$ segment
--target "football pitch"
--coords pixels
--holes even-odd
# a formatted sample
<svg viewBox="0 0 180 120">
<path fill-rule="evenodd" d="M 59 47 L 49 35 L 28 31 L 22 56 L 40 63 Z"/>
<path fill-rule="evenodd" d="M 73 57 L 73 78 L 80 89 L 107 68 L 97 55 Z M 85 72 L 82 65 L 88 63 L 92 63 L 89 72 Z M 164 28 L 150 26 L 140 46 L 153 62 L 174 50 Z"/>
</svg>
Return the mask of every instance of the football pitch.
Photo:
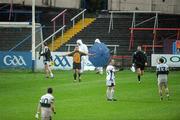
<svg viewBox="0 0 180 120">
<path fill-rule="evenodd" d="M 93 72 L 85 72 L 82 76 L 82 83 L 73 83 L 72 71 L 54 71 L 55 77 L 54 79 L 46 79 L 43 72 L 36 73 L 17 71 L 0 71 L 0 120 L 35 120 L 35 115 L 38 103 L 41 96 L 46 93 L 47 87 L 52 87 L 54 91 L 56 113 L 53 117 L 53 120 L 180 120 L 180 71 L 170 72 L 169 76 L 169 80 L 170 100 L 165 99 L 162 101 L 160 101 L 157 88 L 156 74 L 153 72 L 146 72 L 142 79 L 142 83 L 138 85 L 137 79 L 135 73 L 125 70 L 116 73 L 116 84 L 115 95 L 118 101 L 107 101 L 106 96 L 105 75 L 98 75 Z"/>
</svg>

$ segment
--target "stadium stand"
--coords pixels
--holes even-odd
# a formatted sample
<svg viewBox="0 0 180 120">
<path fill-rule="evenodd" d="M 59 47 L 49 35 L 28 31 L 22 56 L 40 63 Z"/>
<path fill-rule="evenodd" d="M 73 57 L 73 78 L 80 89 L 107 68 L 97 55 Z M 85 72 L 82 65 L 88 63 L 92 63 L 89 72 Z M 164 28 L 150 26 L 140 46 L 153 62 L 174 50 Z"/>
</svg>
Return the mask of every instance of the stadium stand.
<svg viewBox="0 0 180 120">
<path fill-rule="evenodd" d="M 66 44 L 75 44 L 75 43 L 77 39 L 81 39 L 87 44 L 93 44 L 94 40 L 98 38 L 108 45 L 117 45 L 121 46 L 117 49 L 118 55 L 131 55 L 132 53 L 136 48 L 135 46 L 131 51 L 128 51 L 129 42 L 130 36 L 130 31 L 129 29 L 131 25 L 132 19 L 132 14 L 119 14 L 117 15 L 113 18 L 114 28 L 110 33 L 108 33 L 109 25 L 109 21 L 110 17 L 108 13 L 104 14 L 100 14 L 92 24 L 74 37 Z M 148 54 L 152 53 L 152 48 L 148 45 L 152 45 L 153 35 L 153 31 L 135 31 L 134 37 L 135 41 L 134 46 L 140 45 L 142 46 L 146 46 L 146 48 L 144 47 L 148 53 Z M 159 27 L 163 28 L 164 27 L 168 27 L 170 28 L 177 27 L 178 22 L 180 18 L 180 16 L 176 15 L 159 14 Z M 163 47 L 158 46 L 162 46 L 168 36 L 172 36 L 170 35 L 176 34 L 177 31 L 157 31 L 157 40 L 155 44 L 156 53 L 162 53 L 163 51 Z M 153 16 L 154 14 L 147 13 L 145 14 L 138 14 L 136 17 L 136 22 L 139 23 Z M 154 24 L 154 20 L 152 20 L 148 22 L 143 24 L 142 28 L 148 27 L 152 28 Z M 67 48 L 65 45 L 58 50 L 61 51 L 67 50 Z M 172 38 L 170 38 L 175 40 L 176 36 Z M 147 50 L 147 45 L 149 48 Z"/>
<path fill-rule="evenodd" d="M 55 51 L 67 51 L 65 44 L 75 44 L 77 39 L 82 39 L 85 44 L 93 44 L 95 39 L 98 38 L 103 42 L 108 45 L 120 45 L 117 49 L 117 55 L 131 55 L 136 48 L 137 47 L 133 47 L 129 52 L 128 49 L 130 36 L 130 32 L 129 28 L 131 27 L 132 19 L 133 15 L 129 13 L 125 14 L 116 14 L 113 19 L 114 29 L 109 33 L 108 33 L 110 17 L 110 13 L 106 12 L 96 13 L 92 14 L 86 13 L 86 18 L 93 18 L 97 15 L 96 19 L 86 28 L 71 38 Z M 46 26 L 43 29 L 43 37 L 44 39 L 53 33 L 53 24 L 50 20 L 65 9 L 63 8 L 49 8 L 44 9 L 43 7 L 37 7 L 37 17 L 36 22 L 40 22 L 41 24 Z M 145 47 L 143 47 L 148 54 L 152 53 L 152 49 L 150 46 L 152 45 L 153 33 L 152 31 L 134 31 L 134 46 L 141 45 Z M 171 28 L 179 26 L 180 17 L 179 15 L 163 14 L 159 14 L 159 21 L 158 27 L 166 27 Z M 14 5 L 14 11 L 17 11 L 16 15 L 12 15 L 11 21 L 31 21 L 30 16 L 31 6 Z M 155 45 L 160 46 L 164 45 L 166 43 L 171 43 L 176 40 L 177 31 L 157 31 L 157 40 Z M 81 11 L 80 9 L 67 9 L 65 20 L 66 24 L 65 32 L 69 30 L 72 26 L 72 22 L 69 20 L 75 15 Z M 136 15 L 136 24 L 150 18 L 155 14 L 148 13 L 144 13 Z M 8 21 L 8 9 L 0 10 L 2 17 L 1 15 L 0 21 Z M 15 41 L 7 45 L 12 47 L 11 44 L 15 45 L 17 43 L 16 40 L 22 39 L 23 35 L 18 35 L 17 33 L 16 37 L 12 37 L 13 40 L 9 36 L 8 41 Z M 141 27 L 145 28 L 146 27 L 150 27 L 152 28 L 154 24 L 154 20 L 144 23 Z M 1 41 L 7 41 L 6 35 L 4 34 L 4 30 L 1 30 Z M 157 53 L 161 53 L 166 50 L 162 47 L 157 47 L 155 51 Z M 56 29 L 62 27 L 62 19 L 59 19 L 56 25 Z M 7 50 L 11 47 L 6 47 L 5 49 L 3 45 L 0 48 L 2 50 Z M 75 22 L 79 22 L 80 18 Z M 24 14 L 19 12 L 24 11 Z M 23 48 L 26 50 L 27 47 Z M 49 43 L 52 41 L 48 41 Z"/>
<path fill-rule="evenodd" d="M 13 29 L 7 28 L 0 28 L 1 39 L 0 42 L 3 43 L 11 43 L 4 46 L 3 44 L 1 44 L 0 49 L 0 50 L 4 50 L 6 51 L 10 49 L 31 34 L 31 30 L 29 30 L 21 28 L 22 29 L 14 28 Z M 51 21 L 52 17 L 53 18 L 62 11 L 65 9 L 63 8 L 51 8 L 47 7 L 45 10 L 43 7 L 36 7 L 36 22 L 39 22 L 42 26 L 46 26 L 42 28 L 43 30 L 43 37 L 44 39 L 53 33 L 53 24 Z M 0 22 L 31 22 L 31 6 L 27 6 L 17 5 L 15 4 L 13 7 L 13 11 L 10 21 L 9 18 L 9 9 L 7 8 L 1 9 L 0 12 L 1 16 L 0 18 Z M 66 29 L 67 29 L 72 26 L 70 20 L 70 19 L 80 11 L 79 9 L 68 9 L 65 19 L 66 25 Z M 28 42 L 24 42 L 20 47 L 15 49 L 16 50 L 31 50 L 31 42 L 29 39 Z M 56 24 L 56 29 L 62 27 L 62 18 L 60 18 Z M 11 36 L 12 37 L 7 37 L 7 36 Z M 52 41 L 47 41 L 50 42 Z"/>
</svg>

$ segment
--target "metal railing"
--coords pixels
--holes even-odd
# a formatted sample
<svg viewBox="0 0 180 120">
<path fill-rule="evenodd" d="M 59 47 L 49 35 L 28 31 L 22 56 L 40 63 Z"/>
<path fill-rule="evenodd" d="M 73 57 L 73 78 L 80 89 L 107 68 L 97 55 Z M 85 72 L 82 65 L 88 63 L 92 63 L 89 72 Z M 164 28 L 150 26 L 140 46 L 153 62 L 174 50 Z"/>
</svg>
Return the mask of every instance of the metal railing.
<svg viewBox="0 0 180 120">
<path fill-rule="evenodd" d="M 115 48 L 114 49 L 113 52 L 114 50 L 114 54 L 115 56 L 117 52 L 117 48 L 120 46 L 118 45 L 105 45 L 110 48 L 111 47 Z M 68 53 L 70 51 L 71 47 L 74 47 L 78 45 L 76 44 L 66 44 L 65 46 L 69 47 L 68 48 Z M 93 44 L 86 44 L 87 47 L 89 47 L 93 46 Z"/>
<path fill-rule="evenodd" d="M 134 20 L 135 22 L 135 17 L 136 13 L 153 13 L 157 14 L 162 12 L 158 11 L 110 11 L 108 12 L 112 15 L 110 15 L 110 19 L 108 33 L 112 32 L 110 31 L 113 30 L 113 14 L 122 13 L 120 14 L 125 14 L 130 13 L 128 14 L 133 14 L 132 26 L 131 27 L 135 26 L 133 27 L 138 26 L 138 24 L 135 25 Z M 152 19 L 152 18 L 146 21 L 141 22 L 143 23 L 139 23 L 139 25 L 142 24 L 145 22 L 146 22 Z"/>
<path fill-rule="evenodd" d="M 81 15 L 82 13 L 82 22 L 83 20 L 82 25 L 84 28 L 84 14 L 86 10 L 85 8 L 84 10 L 79 13 L 70 20 L 73 22 L 73 28 L 74 30 L 75 20 L 75 19 Z"/>
<path fill-rule="evenodd" d="M 63 39 L 64 31 L 64 30 L 66 26 L 65 25 L 63 26 L 52 34 L 39 44 L 34 48 L 36 49 L 45 42 L 49 40 L 49 39 L 53 37 L 58 33 L 61 31 L 62 31 L 62 37 Z M 52 51 L 53 49 L 53 42 L 52 44 Z"/>
<path fill-rule="evenodd" d="M 68 10 L 66 9 L 64 10 L 52 19 L 51 22 L 53 22 L 53 30 L 55 33 L 56 29 L 56 19 L 60 17 L 61 16 L 63 16 L 63 27 L 65 24 L 65 12 Z"/>
</svg>

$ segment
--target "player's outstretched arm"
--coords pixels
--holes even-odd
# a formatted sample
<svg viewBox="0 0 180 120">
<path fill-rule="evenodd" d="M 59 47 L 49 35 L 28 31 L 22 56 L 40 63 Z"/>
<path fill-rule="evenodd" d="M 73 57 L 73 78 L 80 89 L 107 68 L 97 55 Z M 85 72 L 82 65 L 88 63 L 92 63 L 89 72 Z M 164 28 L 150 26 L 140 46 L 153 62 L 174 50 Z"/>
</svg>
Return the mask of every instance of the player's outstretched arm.
<svg viewBox="0 0 180 120">
<path fill-rule="evenodd" d="M 72 51 L 72 52 L 62 55 L 59 55 L 59 57 L 70 56 L 76 51 Z"/>
<path fill-rule="evenodd" d="M 91 56 L 95 56 L 95 52 L 94 54 L 89 53 L 86 55 Z"/>
<path fill-rule="evenodd" d="M 95 56 L 95 52 L 94 54 L 82 52 L 81 51 L 79 52 L 83 55 L 94 56 Z"/>
</svg>

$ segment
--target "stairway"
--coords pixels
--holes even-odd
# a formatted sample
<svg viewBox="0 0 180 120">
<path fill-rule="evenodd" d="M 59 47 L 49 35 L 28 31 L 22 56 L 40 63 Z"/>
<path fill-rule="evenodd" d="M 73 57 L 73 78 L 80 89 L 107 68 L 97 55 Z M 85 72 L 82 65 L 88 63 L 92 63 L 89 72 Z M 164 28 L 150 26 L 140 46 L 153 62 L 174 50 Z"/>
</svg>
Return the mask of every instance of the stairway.
<svg viewBox="0 0 180 120">
<path fill-rule="evenodd" d="M 64 33 L 63 38 L 61 37 L 63 36 L 59 36 L 56 40 L 55 38 L 54 43 L 53 49 L 52 51 L 51 45 L 52 47 L 52 43 L 51 43 L 48 45 L 52 52 L 53 51 L 55 51 L 59 48 L 64 44 L 67 42 L 74 36 L 81 31 L 86 27 L 90 25 L 94 20 L 95 22 L 95 18 L 85 18 L 84 21 L 84 27 L 83 24 L 83 20 L 81 20 L 74 25 L 74 28 L 72 27 Z"/>
</svg>

